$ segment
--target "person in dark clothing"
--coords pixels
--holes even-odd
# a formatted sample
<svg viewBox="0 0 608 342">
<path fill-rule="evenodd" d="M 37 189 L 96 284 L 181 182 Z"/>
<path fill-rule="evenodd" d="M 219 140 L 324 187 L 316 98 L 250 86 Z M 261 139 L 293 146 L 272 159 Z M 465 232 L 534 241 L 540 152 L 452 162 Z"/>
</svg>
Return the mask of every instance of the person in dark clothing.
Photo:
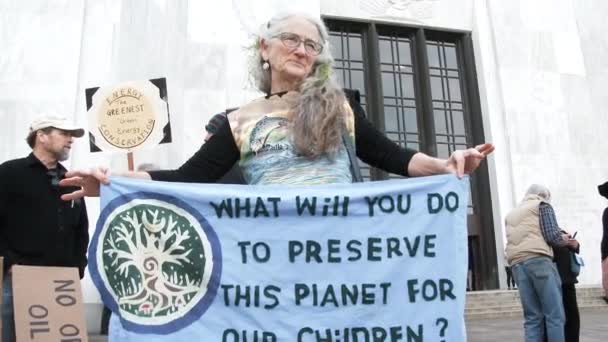
<svg viewBox="0 0 608 342">
<path fill-rule="evenodd" d="M 601 243 L 601 249 L 602 271 L 602 283 L 604 291 L 603 299 L 608 303 L 608 206 L 604 211 L 602 217 L 603 229 L 603 233 Z M 608 181 L 598 186 L 598 190 L 600 195 L 608 199 Z"/>
<path fill-rule="evenodd" d="M 87 263 L 86 252 L 89 240 L 87 210 L 83 199 L 75 199 L 67 202 L 60 199 L 62 195 L 78 189 L 73 187 L 59 187 L 59 183 L 68 170 L 59 162 L 67 159 L 74 139 L 84 135 L 84 130 L 73 125 L 63 117 L 46 116 L 33 121 L 26 139 L 27 143 L 32 148 L 32 152 L 28 157 L 6 161 L 0 165 L 0 254 L 4 259 L 4 285 L 2 311 L 2 340 L 6 342 L 15 341 L 12 302 L 11 266 L 16 265 L 76 267 L 82 279 Z"/>
<path fill-rule="evenodd" d="M 506 250 L 504 253 L 505 269 L 506 274 L 507 278 L 507 286 L 509 290 L 518 288 L 516 286 L 516 284 L 515 279 L 513 275 L 511 267 L 508 262 L 506 254 Z"/>
<path fill-rule="evenodd" d="M 571 257 L 570 253 L 579 253 L 580 249 L 580 245 L 576 242 L 576 247 L 567 247 L 569 246 L 557 247 L 553 246 L 554 258 L 562 284 L 562 297 L 565 315 L 565 320 L 564 329 L 565 341 L 570 342 L 578 342 L 580 333 L 580 318 L 577 300 L 575 284 L 578 283 L 577 274 L 574 274 L 571 269 Z M 562 233 L 572 238 L 567 232 L 562 230 Z M 547 338 L 545 334 L 545 342 Z"/>
</svg>

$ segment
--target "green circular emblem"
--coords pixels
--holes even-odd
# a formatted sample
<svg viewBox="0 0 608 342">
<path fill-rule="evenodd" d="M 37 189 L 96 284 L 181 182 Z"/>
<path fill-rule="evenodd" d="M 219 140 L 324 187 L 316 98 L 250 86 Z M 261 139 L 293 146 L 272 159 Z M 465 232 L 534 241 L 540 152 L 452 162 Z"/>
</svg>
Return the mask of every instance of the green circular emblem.
<svg viewBox="0 0 608 342">
<path fill-rule="evenodd" d="M 122 316 L 130 321 L 141 324 L 162 324 L 181 317 L 196 305 L 206 292 L 213 266 L 212 248 L 199 222 L 189 213 L 176 205 L 156 199 L 135 199 L 116 208 L 107 218 L 102 228 L 96 256 L 100 274 L 117 303 Z"/>
</svg>

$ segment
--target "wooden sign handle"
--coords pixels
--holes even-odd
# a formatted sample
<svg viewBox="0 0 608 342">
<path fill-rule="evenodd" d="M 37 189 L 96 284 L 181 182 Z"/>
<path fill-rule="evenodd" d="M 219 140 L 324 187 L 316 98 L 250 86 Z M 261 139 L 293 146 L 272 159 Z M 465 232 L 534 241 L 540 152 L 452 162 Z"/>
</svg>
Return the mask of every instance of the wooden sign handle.
<svg viewBox="0 0 608 342">
<path fill-rule="evenodd" d="M 133 152 L 129 152 L 127 153 L 128 165 L 128 170 L 130 171 L 134 171 L 134 163 Z"/>
</svg>

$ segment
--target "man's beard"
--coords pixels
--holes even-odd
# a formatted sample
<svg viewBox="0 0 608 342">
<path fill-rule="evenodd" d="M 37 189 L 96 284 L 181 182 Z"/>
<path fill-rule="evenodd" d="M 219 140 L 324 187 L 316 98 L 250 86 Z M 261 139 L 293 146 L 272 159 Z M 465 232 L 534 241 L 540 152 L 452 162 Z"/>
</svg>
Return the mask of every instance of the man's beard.
<svg viewBox="0 0 608 342">
<path fill-rule="evenodd" d="M 64 161 L 68 159 L 69 157 L 70 149 L 68 148 L 64 148 L 56 154 L 56 157 L 58 161 Z"/>
</svg>

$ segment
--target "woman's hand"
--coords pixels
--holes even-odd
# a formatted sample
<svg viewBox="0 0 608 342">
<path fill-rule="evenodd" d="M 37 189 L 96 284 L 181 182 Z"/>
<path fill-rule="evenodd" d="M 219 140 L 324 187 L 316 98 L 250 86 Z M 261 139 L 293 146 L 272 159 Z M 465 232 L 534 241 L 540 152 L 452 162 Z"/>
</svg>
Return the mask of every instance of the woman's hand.
<svg viewBox="0 0 608 342">
<path fill-rule="evenodd" d="M 407 173 L 411 176 L 425 176 L 450 173 L 456 174 L 460 179 L 465 174 L 471 173 L 477 169 L 483 159 L 488 155 L 493 152 L 495 148 L 493 144 L 489 143 L 485 143 L 465 150 L 455 150 L 448 159 L 444 159 L 431 157 L 421 152 L 416 153 L 412 158 L 407 166 Z"/>
<path fill-rule="evenodd" d="M 477 169 L 483 159 L 494 151 L 495 148 L 493 144 L 489 143 L 485 143 L 465 150 L 458 150 L 454 151 L 446 162 L 446 168 L 449 173 L 454 173 L 461 179 L 465 174 L 469 174 Z"/>
<path fill-rule="evenodd" d="M 99 167 L 94 169 L 86 170 L 75 170 L 67 172 L 64 179 L 60 180 L 59 186 L 72 186 L 81 187 L 81 189 L 61 196 L 62 200 L 69 201 L 87 196 L 90 197 L 98 197 L 100 192 L 100 184 L 109 184 L 109 178 L 110 172 L 108 168 Z"/>
</svg>

